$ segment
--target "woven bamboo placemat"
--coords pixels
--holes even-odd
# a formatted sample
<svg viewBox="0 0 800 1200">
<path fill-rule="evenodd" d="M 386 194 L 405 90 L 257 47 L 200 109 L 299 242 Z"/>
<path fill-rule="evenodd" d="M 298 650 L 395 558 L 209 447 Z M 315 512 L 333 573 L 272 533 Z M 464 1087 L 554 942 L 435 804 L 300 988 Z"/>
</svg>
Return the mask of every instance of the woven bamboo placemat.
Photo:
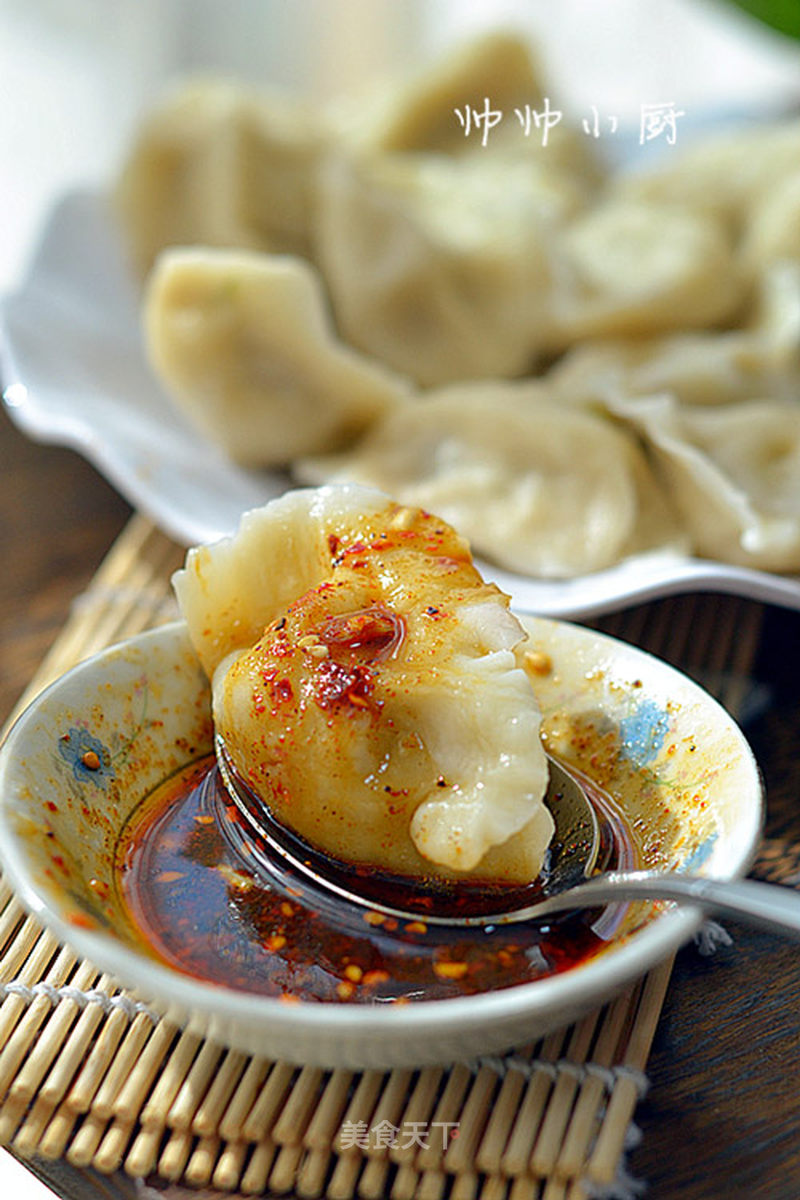
<svg viewBox="0 0 800 1200">
<path fill-rule="evenodd" d="M 645 1067 L 672 969 L 667 961 L 624 994 L 579 1022 L 504 1057 L 445 1067 L 360 1072 L 297 1067 L 224 1049 L 159 1019 L 86 961 L 79 961 L 25 914 L 5 883 L 0 880 L 0 1142 L 21 1155 L 64 1160 L 73 1166 L 244 1194 L 271 1192 L 343 1200 L 353 1197 L 413 1200 L 583 1200 L 619 1180 L 637 1102 L 647 1086 Z M 109 644 L 176 616 L 169 578 L 185 553 L 138 514 L 130 521 L 85 592 L 17 708 L 74 663 Z M 702 595 L 656 601 L 593 623 L 600 628 L 668 659 L 700 680 L 736 716 L 748 696 L 747 674 L 759 642 L 760 606 Z"/>
</svg>

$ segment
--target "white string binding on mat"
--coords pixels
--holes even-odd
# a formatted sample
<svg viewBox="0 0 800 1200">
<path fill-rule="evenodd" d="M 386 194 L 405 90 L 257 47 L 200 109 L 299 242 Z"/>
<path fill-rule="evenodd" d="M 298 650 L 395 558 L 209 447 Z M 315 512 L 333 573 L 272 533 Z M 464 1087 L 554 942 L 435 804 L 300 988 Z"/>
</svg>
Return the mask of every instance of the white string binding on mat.
<svg viewBox="0 0 800 1200">
<path fill-rule="evenodd" d="M 647 1192 L 647 1183 L 637 1179 L 629 1172 L 627 1164 L 627 1154 L 640 1143 L 642 1136 L 641 1129 L 632 1121 L 626 1130 L 623 1153 L 618 1165 L 614 1180 L 608 1184 L 599 1184 L 595 1181 L 584 1177 L 581 1182 L 586 1194 L 594 1200 L 635 1200 Z"/>
<path fill-rule="evenodd" d="M 636 1068 L 622 1064 L 612 1067 L 607 1067 L 591 1062 L 579 1063 L 563 1058 L 555 1060 L 527 1059 L 515 1054 L 503 1056 L 482 1056 L 466 1065 L 475 1073 L 483 1067 L 491 1068 L 502 1078 L 511 1070 L 520 1072 L 529 1080 L 535 1073 L 544 1073 L 554 1082 L 562 1075 L 568 1075 L 580 1082 L 590 1076 L 598 1078 L 604 1083 L 607 1092 L 611 1093 L 618 1079 L 626 1078 L 633 1082 L 639 1099 L 643 1098 L 650 1086 L 646 1074 Z"/>
<path fill-rule="evenodd" d="M 719 948 L 733 946 L 733 938 L 722 925 L 711 919 L 705 921 L 701 928 L 693 937 L 699 954 L 703 956 L 709 956 L 715 953 Z"/>
<path fill-rule="evenodd" d="M 54 1007 L 62 1000 L 72 1000 L 81 1010 L 91 1004 L 99 1005 L 107 1015 L 117 1009 L 122 1009 L 131 1021 L 139 1014 L 145 1014 L 154 1025 L 160 1019 L 144 1003 L 135 1001 L 123 994 L 111 996 L 97 989 L 83 990 L 68 984 L 56 987 L 44 981 L 29 986 L 16 978 L 0 985 L 0 996 L 3 1000 L 10 995 L 20 996 L 29 1005 L 40 995 L 46 996 Z"/>
</svg>

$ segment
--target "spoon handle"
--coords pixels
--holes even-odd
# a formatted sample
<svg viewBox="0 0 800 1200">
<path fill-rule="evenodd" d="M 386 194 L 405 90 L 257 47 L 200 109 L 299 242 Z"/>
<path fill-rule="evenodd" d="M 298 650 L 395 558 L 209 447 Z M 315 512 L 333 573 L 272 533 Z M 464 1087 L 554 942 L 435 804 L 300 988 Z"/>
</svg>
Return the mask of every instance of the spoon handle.
<svg viewBox="0 0 800 1200">
<path fill-rule="evenodd" d="M 588 906 L 617 900 L 650 899 L 665 899 L 696 906 L 774 932 L 778 932 L 800 938 L 800 893 L 790 887 L 764 883 L 748 879 L 728 881 L 699 876 L 642 871 L 634 872 L 608 873 L 586 882 L 566 893 L 548 899 L 545 904 L 549 909 L 551 902 L 558 902 L 559 909 Z M 537 918 L 542 915 L 542 907 L 536 909 Z"/>
</svg>

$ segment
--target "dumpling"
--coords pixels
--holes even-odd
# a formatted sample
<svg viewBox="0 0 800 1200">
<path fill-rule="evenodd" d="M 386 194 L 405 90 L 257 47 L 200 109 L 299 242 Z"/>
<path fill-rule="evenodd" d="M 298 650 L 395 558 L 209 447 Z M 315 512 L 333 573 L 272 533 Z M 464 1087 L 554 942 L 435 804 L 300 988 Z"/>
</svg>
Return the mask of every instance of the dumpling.
<svg viewBox="0 0 800 1200">
<path fill-rule="evenodd" d="M 163 247 L 192 244 L 298 253 L 307 251 L 317 161 L 328 134 L 319 116 L 280 96 L 251 92 L 226 80 L 189 83 L 166 99 L 146 120 L 122 169 L 116 192 L 116 204 L 138 268 L 145 274 Z"/>
<path fill-rule="evenodd" d="M 578 343 L 547 374 L 548 385 L 567 402 L 603 409 L 607 403 L 623 398 L 669 392 L 687 404 L 722 404 L 754 394 L 761 376 L 761 362 L 747 345 L 740 332 L 711 333 L 698 331 L 658 337 L 597 339 Z"/>
<path fill-rule="evenodd" d="M 508 153 L 517 159 L 528 154 L 538 155 L 547 171 L 565 173 L 587 184 L 598 182 L 602 170 L 584 134 L 575 131 L 568 120 L 562 119 L 549 126 L 546 146 L 531 113 L 543 111 L 548 88 L 527 38 L 510 31 L 493 31 L 475 36 L 403 80 L 390 80 L 380 93 L 344 98 L 335 108 L 334 127 L 343 140 L 362 152 L 422 152 L 440 155 Z M 484 112 L 488 102 L 491 112 L 501 116 L 484 139 L 482 124 L 473 117 Z"/>
<path fill-rule="evenodd" d="M 245 515 L 235 537 L 191 551 L 174 585 L 200 659 L 213 680 L 214 719 L 236 769 L 279 819 L 306 840 L 339 859 L 413 876 L 474 874 L 483 878 L 528 881 L 537 875 L 554 825 L 542 798 L 547 784 L 547 764 L 540 740 L 540 714 L 530 683 L 513 652 L 525 635 L 502 592 L 484 583 L 472 563 L 467 543 L 435 515 L 400 506 L 372 489 L 344 487 L 297 491 Z"/>
<path fill-rule="evenodd" d="M 294 468 L 303 482 L 356 482 L 382 488 L 409 504 L 420 504 L 440 513 L 469 538 L 475 552 L 509 569 L 540 577 L 570 577 L 603 568 L 636 551 L 679 544 L 680 539 L 653 475 L 633 439 L 606 419 L 554 401 L 539 381 L 489 381 L 453 386 L 428 393 L 423 401 L 382 419 L 349 453 L 300 461 Z"/>
<path fill-rule="evenodd" d="M 739 328 L 722 331 L 689 331 L 648 338 L 600 339 L 576 344 L 546 375 L 547 385 L 568 402 L 602 407 L 620 398 L 669 392 L 683 403 L 702 405 L 724 404 L 760 396 L 788 399 L 800 396 L 800 264 L 781 262 L 766 269 L 752 320 Z"/>
<path fill-rule="evenodd" d="M 765 123 L 697 140 L 695 144 L 663 160 L 665 164 L 653 170 L 618 175 L 613 187 L 614 196 L 647 203 L 675 203 L 712 213 L 724 220 L 736 235 L 740 231 L 745 217 L 759 197 L 770 195 L 784 178 L 796 171 L 800 155 L 800 120 L 794 119 L 770 124 Z"/>
<path fill-rule="evenodd" d="M 577 217 L 559 237 L 560 286 L 554 300 L 558 307 L 565 344 L 587 337 L 649 334 L 666 330 L 710 325 L 732 316 L 745 298 L 744 281 L 728 235 L 719 221 L 701 212 L 666 204 L 608 200 Z"/>
<path fill-rule="evenodd" d="M 754 204 L 750 213 L 743 241 L 743 254 L 756 270 L 764 269 L 771 263 L 788 261 L 800 267 L 800 167 L 784 178 Z"/>
<path fill-rule="evenodd" d="M 297 455 L 342 447 L 388 409 L 406 400 L 409 384 L 337 340 L 328 320 L 321 284 L 313 268 L 300 258 L 242 251 L 183 248 L 164 252 L 149 280 L 143 313 L 149 359 L 168 393 L 204 431 L 240 463 L 253 466 L 283 465 Z"/>
<path fill-rule="evenodd" d="M 774 571 L 800 571 L 800 405 L 795 402 L 753 400 L 720 408 L 684 408 L 670 397 L 662 396 L 615 406 L 646 439 L 698 552 L 711 558 Z"/>
<path fill-rule="evenodd" d="M 329 290 L 337 327 L 350 343 L 428 387 L 473 377 L 512 376 L 526 372 L 537 353 L 555 346 L 551 296 L 554 268 L 552 235 L 577 204 L 576 196 L 544 178 L 535 163 L 477 156 L 454 158 L 408 154 L 385 155 L 361 161 L 340 156 L 328 161 L 321 175 L 317 233 L 318 259 Z"/>
</svg>

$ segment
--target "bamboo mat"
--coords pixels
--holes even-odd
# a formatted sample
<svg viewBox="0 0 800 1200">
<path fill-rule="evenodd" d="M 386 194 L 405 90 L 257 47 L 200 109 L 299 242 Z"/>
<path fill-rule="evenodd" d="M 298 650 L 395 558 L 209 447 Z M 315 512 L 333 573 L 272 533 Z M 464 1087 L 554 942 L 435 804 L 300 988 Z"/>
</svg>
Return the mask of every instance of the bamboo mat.
<svg viewBox="0 0 800 1200">
<path fill-rule="evenodd" d="M 278 1193 L 343 1200 L 387 1197 L 396 1200 L 579 1200 L 597 1194 L 621 1195 L 625 1150 L 638 1100 L 647 1087 L 645 1067 L 672 969 L 668 961 L 624 994 L 579 1022 L 506 1056 L 446 1067 L 358 1072 L 301 1068 L 228 1050 L 157 1019 L 88 962 L 79 961 L 25 913 L 0 880 L 0 1142 L 18 1153 L 99 1171 L 242 1194 Z M 107 645 L 176 616 L 168 578 L 184 553 L 141 516 L 133 517 L 74 610 L 18 707 L 74 663 Z M 694 675 L 736 716 L 748 699 L 748 673 L 758 644 L 761 607 L 729 597 L 685 596 L 643 605 L 593 624 L 668 659 Z"/>
</svg>

